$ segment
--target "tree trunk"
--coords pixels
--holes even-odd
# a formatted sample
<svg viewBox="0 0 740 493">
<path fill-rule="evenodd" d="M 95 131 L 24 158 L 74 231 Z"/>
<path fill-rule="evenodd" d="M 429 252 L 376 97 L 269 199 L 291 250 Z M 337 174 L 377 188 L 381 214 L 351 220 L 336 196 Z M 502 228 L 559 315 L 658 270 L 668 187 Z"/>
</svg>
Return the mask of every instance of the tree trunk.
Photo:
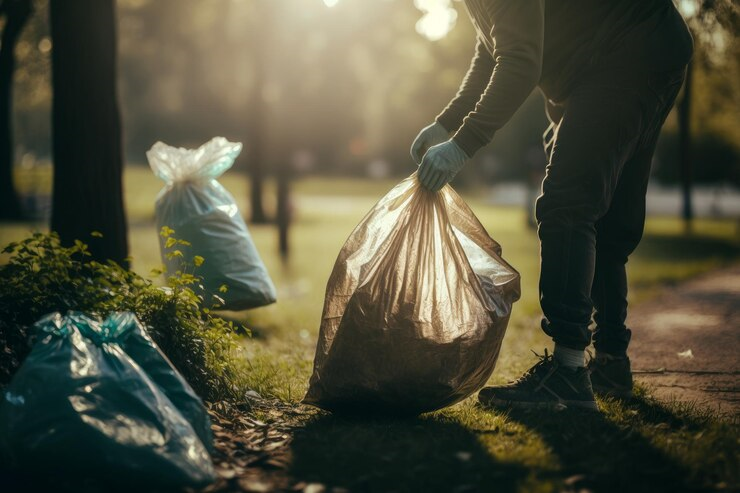
<svg viewBox="0 0 740 493">
<path fill-rule="evenodd" d="M 263 93 L 266 84 L 267 60 L 266 51 L 270 49 L 270 44 L 268 38 L 271 32 L 272 9 L 271 0 L 259 0 L 257 9 L 259 21 L 253 30 L 251 39 L 254 76 L 252 91 L 252 107 L 249 117 L 251 122 L 250 127 L 251 134 L 247 140 L 248 144 L 247 163 L 249 168 L 250 188 L 251 222 L 257 224 L 267 223 L 268 219 L 264 209 L 263 187 L 264 183 L 264 173 L 266 156 L 265 149 L 267 141 L 267 113 Z"/>
<path fill-rule="evenodd" d="M 281 163 L 277 171 L 277 217 L 276 217 L 278 229 L 279 251 L 282 261 L 287 262 L 289 255 L 289 245 L 290 205 L 289 189 L 290 173 L 291 166 L 288 165 L 288 160 L 284 158 Z"/>
<path fill-rule="evenodd" d="M 685 230 L 687 233 L 691 232 L 691 224 L 693 217 L 692 197 L 691 193 L 692 185 L 692 159 L 691 130 L 690 126 L 691 118 L 692 82 L 693 62 L 690 62 L 687 68 L 686 80 L 681 101 L 678 107 L 678 114 L 681 175 L 683 198 L 682 216 L 684 220 Z"/>
<path fill-rule="evenodd" d="M 266 155 L 265 150 L 267 125 L 265 120 L 266 114 L 262 91 L 264 87 L 263 65 L 257 62 L 263 57 L 256 55 L 255 60 L 255 69 L 256 73 L 252 98 L 252 110 L 250 116 L 252 123 L 250 124 L 251 130 L 248 142 L 247 164 L 249 168 L 250 188 L 251 223 L 259 224 L 267 223 L 268 219 L 264 209 L 263 187 L 264 183 L 264 171 Z M 257 51 L 262 50 L 261 46 Z"/>
<path fill-rule="evenodd" d="M 6 18 L 0 45 L 0 220 L 22 220 L 24 215 L 19 196 L 15 188 L 13 175 L 14 159 L 14 147 L 12 127 L 13 114 L 12 107 L 12 95 L 13 77 L 15 66 L 15 58 L 14 51 L 17 40 L 32 11 L 32 6 L 30 0 L 7 0 L 0 3 L 1 12 Z"/>
<path fill-rule="evenodd" d="M 58 232 L 63 242 L 69 244 L 78 239 L 88 243 L 94 258 L 124 263 L 128 255 L 127 236 L 122 187 L 123 155 L 120 116 L 117 101 L 117 61 L 115 0 L 50 0 L 50 21 L 53 44 L 52 58 L 54 99 L 52 112 L 54 168 L 52 230 Z M 103 234 L 101 238 L 89 236 L 94 230 Z"/>
</svg>

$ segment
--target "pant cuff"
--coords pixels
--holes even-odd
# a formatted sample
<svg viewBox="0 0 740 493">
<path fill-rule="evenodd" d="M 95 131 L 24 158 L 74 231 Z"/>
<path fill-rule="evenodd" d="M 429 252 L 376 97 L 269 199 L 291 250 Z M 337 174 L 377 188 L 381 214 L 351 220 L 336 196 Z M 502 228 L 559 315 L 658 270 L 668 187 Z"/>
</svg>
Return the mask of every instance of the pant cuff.
<svg viewBox="0 0 740 493">
<path fill-rule="evenodd" d="M 543 318 L 541 325 L 543 331 L 552 338 L 554 342 L 567 348 L 577 350 L 584 350 L 590 343 L 590 332 L 587 325 L 579 325 L 548 320 L 547 318 Z"/>
</svg>

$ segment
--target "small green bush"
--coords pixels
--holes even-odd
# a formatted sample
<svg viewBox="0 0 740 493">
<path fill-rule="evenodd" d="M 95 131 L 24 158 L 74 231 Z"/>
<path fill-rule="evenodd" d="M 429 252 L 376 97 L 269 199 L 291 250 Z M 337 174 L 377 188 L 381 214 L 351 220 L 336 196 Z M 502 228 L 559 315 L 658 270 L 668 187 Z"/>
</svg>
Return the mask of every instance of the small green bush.
<svg viewBox="0 0 740 493">
<path fill-rule="evenodd" d="M 238 355 L 240 348 L 233 324 L 213 315 L 204 306 L 203 297 L 195 293 L 200 279 L 193 272 L 205 260 L 197 256 L 193 265 L 168 276 L 168 287 L 157 287 L 149 280 L 110 261 L 103 263 L 92 260 L 86 244 L 77 240 L 74 246 L 64 247 L 56 234 L 35 233 L 25 240 L 9 244 L 2 252 L 10 256 L 8 263 L 0 267 L 0 386 L 6 385 L 28 352 L 27 330 L 37 320 L 49 312 L 75 310 L 102 318 L 114 311 L 132 311 L 148 328 L 155 341 L 201 397 L 209 401 L 228 399 L 238 401 L 244 399 L 243 376 L 246 367 Z M 171 249 L 169 255 L 178 256 L 177 245 L 186 243 L 173 237 L 174 231 L 164 227 L 162 233 Z"/>
</svg>

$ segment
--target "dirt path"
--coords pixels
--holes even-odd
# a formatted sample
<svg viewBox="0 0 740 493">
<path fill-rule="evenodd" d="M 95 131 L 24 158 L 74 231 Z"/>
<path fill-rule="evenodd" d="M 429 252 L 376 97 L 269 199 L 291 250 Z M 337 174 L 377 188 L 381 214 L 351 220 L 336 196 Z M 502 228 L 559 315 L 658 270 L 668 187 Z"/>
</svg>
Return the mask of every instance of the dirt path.
<svg viewBox="0 0 740 493">
<path fill-rule="evenodd" d="M 631 311 L 628 322 L 634 331 L 630 352 L 633 370 L 637 381 L 651 386 L 659 398 L 698 402 L 721 412 L 737 416 L 740 411 L 740 264 L 722 270 L 709 273 L 675 287 L 667 288 L 657 298 L 638 305 Z"/>
</svg>

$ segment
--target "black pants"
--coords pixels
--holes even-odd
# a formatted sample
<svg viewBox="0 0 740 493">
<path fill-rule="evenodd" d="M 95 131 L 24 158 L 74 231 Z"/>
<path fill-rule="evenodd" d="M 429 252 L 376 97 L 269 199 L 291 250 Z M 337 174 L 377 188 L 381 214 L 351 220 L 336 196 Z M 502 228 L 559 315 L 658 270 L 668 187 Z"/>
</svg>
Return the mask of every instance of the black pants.
<svg viewBox="0 0 740 493">
<path fill-rule="evenodd" d="M 587 78 L 576 87 L 566 101 L 562 118 L 554 129 L 554 137 L 549 150 L 549 162 L 541 196 L 537 199 L 536 212 L 541 249 L 540 301 L 544 316 L 542 328 L 556 343 L 575 349 L 584 349 L 592 342 L 589 326 L 593 317 L 596 327 L 592 335 L 597 351 L 613 354 L 625 354 L 631 334 L 625 323 L 627 312 L 627 283 L 625 263 L 642 238 L 645 218 L 645 199 L 652 159 L 660 130 L 683 82 L 685 70 L 670 73 L 629 75 L 605 71 Z"/>
</svg>

